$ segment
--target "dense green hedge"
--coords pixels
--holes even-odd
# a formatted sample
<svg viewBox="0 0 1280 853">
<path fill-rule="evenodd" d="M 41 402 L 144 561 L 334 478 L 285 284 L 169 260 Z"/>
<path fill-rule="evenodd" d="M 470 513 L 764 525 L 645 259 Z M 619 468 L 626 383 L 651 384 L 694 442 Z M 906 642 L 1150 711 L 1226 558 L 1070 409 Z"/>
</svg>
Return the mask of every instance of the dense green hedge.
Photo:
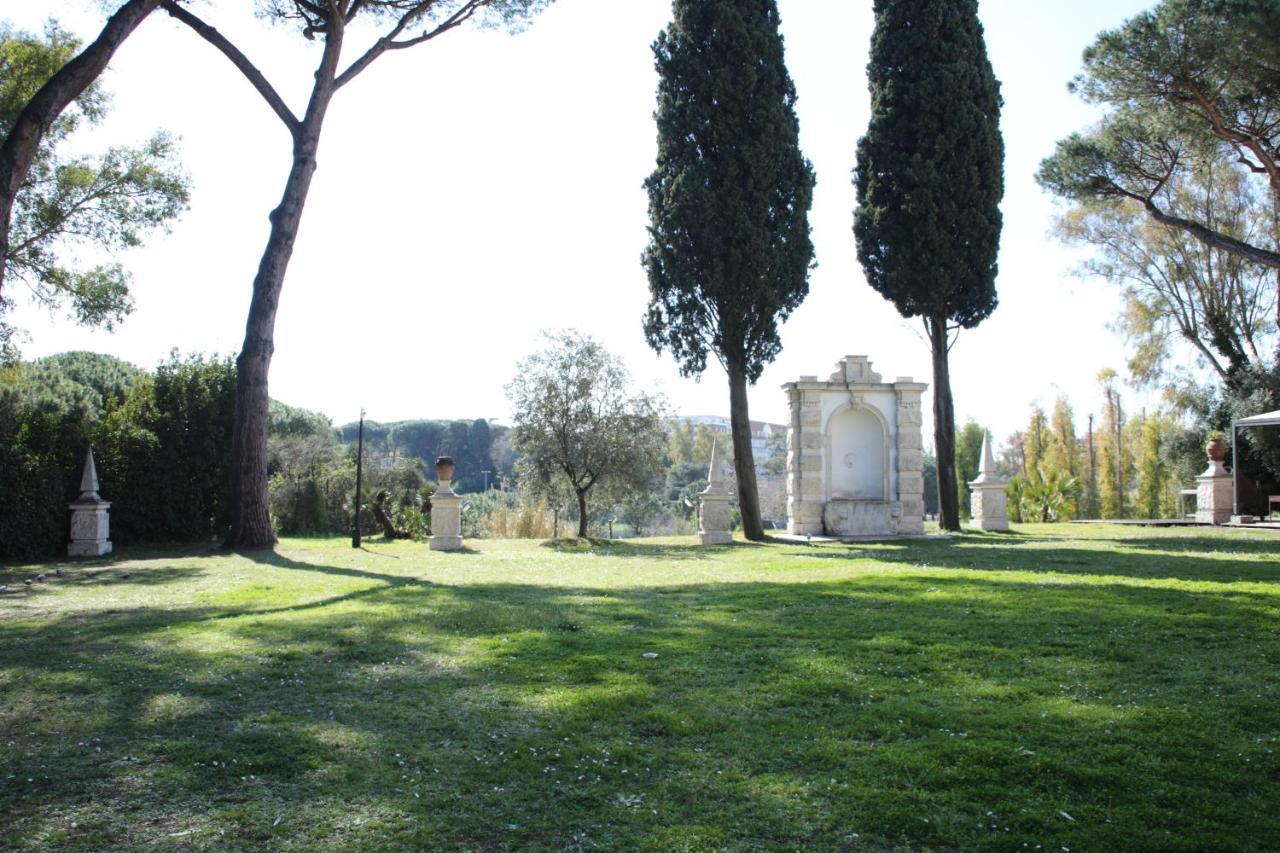
<svg viewBox="0 0 1280 853">
<path fill-rule="evenodd" d="M 230 360 L 196 356 L 183 359 L 175 354 L 149 374 L 110 356 L 75 351 L 7 368 L 0 377 L 0 560 L 29 559 L 64 553 L 69 531 L 68 503 L 78 495 L 85 448 L 94 445 L 103 497 L 112 502 L 111 535 L 117 544 L 187 542 L 219 536 L 226 522 L 227 470 L 234 403 L 235 367 Z"/>
</svg>

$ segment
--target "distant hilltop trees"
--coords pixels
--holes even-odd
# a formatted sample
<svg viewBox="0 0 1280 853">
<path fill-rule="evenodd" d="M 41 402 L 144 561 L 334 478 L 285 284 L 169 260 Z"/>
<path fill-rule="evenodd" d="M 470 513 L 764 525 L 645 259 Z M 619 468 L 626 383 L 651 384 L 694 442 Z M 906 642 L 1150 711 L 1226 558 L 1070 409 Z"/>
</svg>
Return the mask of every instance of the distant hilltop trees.
<svg viewBox="0 0 1280 853">
<path fill-rule="evenodd" d="M 364 442 L 367 464 L 372 466 L 393 467 L 399 460 L 410 458 L 420 459 L 429 466 L 438 456 L 449 455 L 456 461 L 457 469 L 454 489 L 463 492 L 480 492 L 488 486 L 497 487 L 503 478 L 510 480 L 514 477 L 514 458 L 507 440 L 507 427 L 489 424 L 485 419 L 470 420 L 409 420 L 387 423 L 365 420 L 364 425 Z M 347 444 L 356 444 L 359 423 L 351 422 L 339 428 L 340 439 Z"/>
</svg>

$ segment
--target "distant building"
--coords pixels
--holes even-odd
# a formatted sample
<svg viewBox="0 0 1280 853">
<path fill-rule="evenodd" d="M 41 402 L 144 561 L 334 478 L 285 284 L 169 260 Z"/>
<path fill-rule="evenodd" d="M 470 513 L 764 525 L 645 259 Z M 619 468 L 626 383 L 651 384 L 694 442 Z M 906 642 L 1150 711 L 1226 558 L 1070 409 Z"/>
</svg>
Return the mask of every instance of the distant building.
<svg viewBox="0 0 1280 853">
<path fill-rule="evenodd" d="M 787 425 L 750 420 L 752 452 L 758 473 L 768 459 L 765 449 L 770 438 L 777 432 L 785 434 Z M 683 416 L 682 420 L 697 425 L 704 425 L 718 433 L 729 435 L 732 423 L 728 417 L 712 415 Z"/>
</svg>

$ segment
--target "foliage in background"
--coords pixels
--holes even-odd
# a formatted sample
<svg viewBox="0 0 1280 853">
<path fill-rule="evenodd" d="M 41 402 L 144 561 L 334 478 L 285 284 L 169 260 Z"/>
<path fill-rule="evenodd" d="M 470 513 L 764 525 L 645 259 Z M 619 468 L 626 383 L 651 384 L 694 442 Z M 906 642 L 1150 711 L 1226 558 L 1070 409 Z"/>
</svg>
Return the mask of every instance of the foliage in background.
<svg viewBox="0 0 1280 853">
<path fill-rule="evenodd" d="M 1016 512 L 1011 513 L 1012 520 L 1046 523 L 1070 520 L 1070 514 L 1079 496 L 1080 487 L 1078 479 L 1060 470 L 1047 471 L 1043 465 L 1034 468 L 1027 477 L 1018 476 L 1011 481 L 1006 493 L 1009 503 L 1016 503 Z"/>
<path fill-rule="evenodd" d="M 1094 253 L 1080 268 L 1081 275 L 1101 277 L 1121 289 L 1126 307 L 1114 326 L 1132 349 L 1128 367 L 1133 378 L 1141 385 L 1158 386 L 1200 378 L 1188 370 L 1188 349 L 1219 383 L 1230 386 L 1236 373 L 1247 366 L 1265 366 L 1273 363 L 1276 340 L 1276 270 L 1201 242 L 1187 232 L 1153 221 L 1136 202 L 1109 204 L 1091 202 L 1076 205 L 1057 220 L 1057 232 L 1065 242 L 1090 246 Z M 1220 230 L 1260 244 L 1273 245 L 1278 238 L 1276 200 L 1272 194 L 1258 191 L 1237 163 L 1221 160 L 1208 162 L 1179 175 L 1161 190 L 1162 203 L 1171 211 L 1199 216 Z"/>
<path fill-rule="evenodd" d="M 955 462 L 959 491 L 959 507 L 962 518 L 970 518 L 970 488 L 968 484 L 977 477 L 981 462 L 981 447 L 988 430 L 972 420 L 968 420 L 958 433 L 956 441 Z"/>
<path fill-rule="evenodd" d="M 400 458 L 415 457 L 429 470 L 439 456 L 446 455 L 453 458 L 457 467 L 452 487 L 461 492 L 478 492 L 499 487 L 504 479 L 511 480 L 515 476 L 514 466 L 510 461 L 501 467 L 493 460 L 494 440 L 508 432 L 506 427 L 491 425 L 486 419 L 464 420 L 423 420 L 419 419 L 385 423 L 367 420 L 364 424 L 364 443 L 366 458 L 372 465 L 394 465 Z M 347 423 L 340 428 L 342 440 L 350 446 L 356 446 L 358 423 Z"/>
<path fill-rule="evenodd" d="M 0 383 L 0 560 L 64 552 L 69 533 L 67 504 L 77 496 L 86 446 L 94 444 L 104 498 L 112 501 L 111 534 L 115 543 L 192 541 L 216 535 L 225 520 L 226 468 L 234 368 L 226 359 L 172 356 L 149 374 L 110 356 L 75 351 L 9 367 Z"/>
<path fill-rule="evenodd" d="M 229 358 L 193 356 L 183 359 L 175 352 L 150 375 L 136 383 L 119 407 L 109 412 L 94 431 L 100 474 L 113 500 L 111 524 L 113 538 L 121 542 L 190 542 L 210 539 L 224 533 L 227 525 L 228 454 L 234 405 L 235 367 Z"/>
<path fill-rule="evenodd" d="M 111 251 L 137 246 L 149 232 L 164 228 L 186 208 L 188 199 L 187 179 L 177 166 L 175 140 L 160 132 L 139 147 L 113 147 L 99 155 L 67 156 L 74 134 L 82 125 L 98 123 L 107 111 L 108 98 L 97 83 L 92 84 L 53 123 L 41 141 L 32 162 L 14 198 L 5 245 L 4 270 L 8 286 L 0 298 L 0 356 L 15 359 L 14 330 L 2 317 L 13 307 L 12 283 L 22 281 L 36 304 L 53 310 L 65 304 L 75 322 L 111 328 L 132 310 L 129 273 L 115 262 L 84 266 L 81 259 L 93 248 Z M 5 139 L 35 92 L 77 52 L 81 44 L 51 21 L 43 37 L 15 31 L 0 23 L 0 140 Z"/>
</svg>

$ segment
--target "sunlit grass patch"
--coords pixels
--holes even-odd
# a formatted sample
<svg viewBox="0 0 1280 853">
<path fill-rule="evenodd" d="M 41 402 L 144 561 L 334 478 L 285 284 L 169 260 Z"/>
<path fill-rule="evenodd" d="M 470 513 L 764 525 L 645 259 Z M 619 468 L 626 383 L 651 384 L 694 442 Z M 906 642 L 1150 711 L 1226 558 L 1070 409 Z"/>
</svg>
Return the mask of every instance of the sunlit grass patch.
<svg viewBox="0 0 1280 853">
<path fill-rule="evenodd" d="M 1011 535 L 846 545 L 746 544 L 700 550 L 686 538 L 625 542 L 473 542 L 468 553 L 444 554 L 410 543 L 287 540 L 274 552 L 239 557 L 212 552 L 132 553 L 93 567 L 67 563 L 0 569 L 0 714 L 0 846 L 99 849 L 153 846 L 406 849 L 717 848 L 1275 848 L 1280 840 L 1280 541 L 1265 534 L 1028 526 Z M 24 578 L 56 566 L 65 574 L 14 592 Z"/>
</svg>

